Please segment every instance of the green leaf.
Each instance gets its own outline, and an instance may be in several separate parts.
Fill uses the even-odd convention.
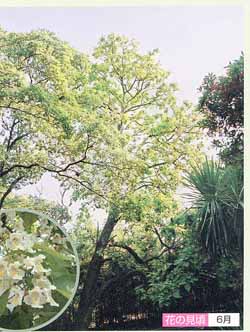
[[[62,264],[68,264],[69,267],[72,261],[72,257],[66,255],[62,253],[57,251],[54,249],[49,247],[45,244],[36,244],[35,247],[37,249],[44,254],[47,258],[47,260],[52,267],[55,268],[59,267]]]
[[[50,277],[52,278],[53,283],[57,287],[57,291],[65,297],[70,298],[75,283],[76,277],[76,268],[72,264],[72,258],[65,255],[56,251],[55,249],[49,248],[45,245],[39,244],[38,248],[40,248],[40,252],[46,256],[46,261],[48,265],[51,269],[51,273]]]
[[[8,301],[9,294],[9,290],[5,291],[0,297],[0,316],[3,315],[4,311],[6,310],[6,306]]]
[[[28,212],[17,212],[17,213],[23,220],[25,229],[27,230],[25,231],[31,231],[31,228],[33,224],[38,218],[38,216],[32,213]]]
[[[71,297],[75,281],[75,278],[70,274],[66,274],[68,275],[61,276],[57,278],[53,278],[55,285],[57,285],[57,292],[58,292],[66,298],[68,299]]]
[[[29,309],[23,307],[23,306],[21,307],[16,307],[16,312],[17,316],[16,321],[18,324],[18,329],[26,329],[30,328],[33,324],[33,312]]]

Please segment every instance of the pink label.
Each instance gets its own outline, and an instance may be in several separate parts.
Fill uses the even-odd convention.
[[[206,313],[163,313],[162,316],[162,327],[207,327],[208,325],[208,314]]]

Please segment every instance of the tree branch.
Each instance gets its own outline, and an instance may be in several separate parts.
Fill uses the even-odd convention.
[[[29,136],[30,133],[25,133],[21,135],[16,137],[9,145],[7,148],[7,151],[10,151],[17,142],[22,139],[28,136]]]
[[[34,167],[39,167],[46,171],[56,173],[58,174],[66,172],[70,167],[84,162],[87,156],[87,151],[94,145],[90,145],[89,140],[89,134],[88,137],[86,147],[82,158],[76,161],[72,162],[68,164],[63,168],[57,170],[46,167],[41,165],[37,163],[35,163],[28,165],[15,164],[11,166],[11,167],[4,171],[2,170],[0,174],[0,177],[2,177],[6,175],[12,171],[17,168],[30,169]]]
[[[4,213],[1,215],[2,227],[3,227],[7,229],[10,233],[13,233],[13,231],[7,224],[7,217],[6,213]]]
[[[156,227],[154,227],[154,231],[158,238],[162,246],[168,249],[169,250],[173,249],[173,248],[165,243],[162,239],[159,232]]]
[[[162,255],[168,251],[168,248],[164,248],[159,254],[151,257],[145,260],[142,259],[135,251],[135,250],[130,247],[126,245],[116,244],[110,244],[109,247],[114,247],[121,248],[127,251],[134,259],[138,264],[143,265],[148,265],[148,263],[156,259],[159,259]]]
[[[10,185],[8,189],[7,189],[3,195],[0,200],[0,209],[2,208],[4,201],[8,195],[9,195],[16,185],[17,183],[21,181],[21,180],[25,177],[21,176],[17,178],[10,184]]]
[[[134,259],[138,264],[145,265],[145,261],[141,258],[139,256],[132,248],[126,245],[116,244],[110,244],[109,247],[115,247],[125,249]]]
[[[10,147],[13,134],[14,129],[18,122],[20,121],[17,120],[16,122],[16,119],[14,119],[10,129],[9,136],[7,143],[7,151],[9,151]]]

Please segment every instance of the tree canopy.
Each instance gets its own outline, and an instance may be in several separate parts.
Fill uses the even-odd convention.
[[[231,163],[236,160],[241,161],[243,153],[243,145],[244,97],[244,57],[242,53],[239,59],[229,63],[229,64],[226,68],[226,75],[217,77],[214,73],[209,73],[204,79],[200,89],[201,95],[199,103],[199,109],[205,115],[205,119],[203,125],[211,135],[215,135],[214,143],[220,150],[222,158],[228,162]]]
[[[1,120],[0,124],[1,136],[0,172],[1,184],[1,207],[6,196],[15,188],[37,181],[46,170],[59,173],[63,172],[65,166],[62,156],[68,148],[67,141],[72,134],[73,114],[77,113],[75,94],[75,89],[79,88],[84,80],[87,63],[85,57],[74,50],[68,44],[57,39],[54,34],[44,31],[37,31],[29,33],[9,33],[1,30],[0,35],[1,44],[0,79],[0,94],[1,98],[0,109]]]

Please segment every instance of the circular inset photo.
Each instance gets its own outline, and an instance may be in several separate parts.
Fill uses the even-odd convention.
[[[79,277],[79,263],[77,253],[64,231],[55,221],[48,217],[37,212],[25,209],[12,209],[10,210],[1,210],[0,215],[0,329],[5,330],[35,330],[43,327],[55,320],[64,312],[73,299],[78,285]]]

